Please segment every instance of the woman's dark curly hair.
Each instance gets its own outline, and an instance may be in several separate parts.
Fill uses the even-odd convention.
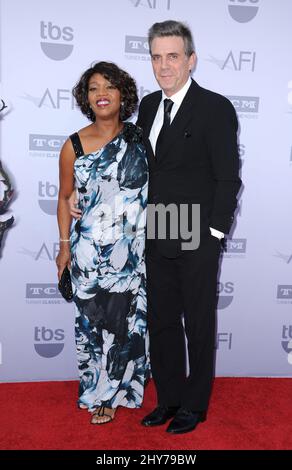
[[[81,111],[87,118],[93,122],[95,122],[95,115],[89,106],[88,97],[88,86],[90,78],[96,73],[100,74],[119,90],[121,94],[121,101],[125,104],[121,106],[120,115],[120,120],[127,120],[133,113],[136,109],[138,101],[137,90],[135,81],[128,73],[121,69],[114,63],[101,61],[95,64],[84,72],[78,82],[73,89],[72,92]]]

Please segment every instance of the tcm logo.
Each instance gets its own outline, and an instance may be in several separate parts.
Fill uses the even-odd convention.
[[[232,348],[232,333],[217,333],[216,342],[216,346],[215,346],[217,350],[224,348],[228,348],[226,349],[231,350]]]
[[[224,283],[220,282],[217,285],[217,292],[219,295],[217,307],[219,309],[224,309],[228,307],[231,303],[233,301],[234,295],[233,296],[234,290],[234,283],[232,282],[228,282]]]
[[[50,283],[46,284],[42,283],[28,283],[26,286],[26,298],[29,299],[51,299],[62,298],[56,283]]]
[[[292,285],[278,285],[277,290],[277,299],[286,300],[292,300]]]
[[[129,53],[138,54],[145,54],[149,55],[149,48],[148,41],[147,37],[133,36],[126,36],[125,39],[125,52]]]
[[[64,60],[69,57],[73,50],[73,44],[67,44],[72,41],[74,37],[73,34],[73,28],[66,26],[62,28],[59,26],[51,22],[47,22],[41,21],[40,26],[40,34],[42,40],[40,44],[42,50],[47,57],[53,60]]]
[[[50,184],[47,180],[45,183],[41,181],[39,181],[38,186],[38,195],[40,199],[38,200],[40,208],[42,209],[42,211],[49,215],[53,215],[55,216],[57,212],[57,200],[56,198],[58,194],[58,188],[55,184]]]
[[[252,20],[257,14],[259,9],[258,5],[260,0],[229,0],[228,10],[231,17],[236,21],[240,23],[246,23]]]
[[[230,239],[232,240],[227,240],[227,253],[239,254],[243,254],[247,252],[246,251],[247,239]]]
[[[292,365],[292,325],[288,326],[284,325],[283,327],[282,334],[282,343],[281,341],[282,347],[287,354],[288,363],[291,365]]]
[[[67,136],[54,135],[34,134],[29,134],[29,150],[32,151],[56,152],[60,152],[61,149],[67,138]]]
[[[51,358],[56,356],[60,354],[64,347],[64,341],[65,337],[63,329],[59,329],[53,330],[44,326],[40,327],[35,327],[34,334],[34,348],[38,355],[45,358]]]
[[[237,112],[248,113],[258,113],[259,105],[259,97],[236,96],[226,96],[232,103]]]
[[[173,0],[130,0],[132,4],[136,7],[140,6],[147,7],[150,9],[155,9],[158,7],[166,7],[167,11],[171,9],[171,1]]]

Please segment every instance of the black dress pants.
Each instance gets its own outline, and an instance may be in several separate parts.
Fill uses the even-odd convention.
[[[221,247],[220,241],[209,233],[201,242],[199,248],[193,251],[183,251],[175,258],[168,258],[160,254],[153,240],[146,251],[148,311],[148,319],[150,342],[150,351],[151,369],[157,392],[158,405],[181,406],[194,411],[205,411],[208,406],[214,372],[216,310],[217,296],[217,281],[219,258]],[[186,355],[188,355],[189,369],[188,377],[186,373]],[[185,334],[187,338],[187,348],[185,340]]]

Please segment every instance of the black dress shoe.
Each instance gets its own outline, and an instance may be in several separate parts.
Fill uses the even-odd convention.
[[[206,420],[206,411],[200,412],[195,412],[184,408],[180,408],[177,412],[174,418],[169,425],[166,432],[174,434],[178,434],[185,433],[189,432],[195,429],[198,424]]]
[[[142,419],[141,424],[145,426],[156,426],[165,424],[168,420],[175,416],[179,408],[178,406],[176,407],[158,406],[158,407],[154,409],[151,413],[147,415]]]

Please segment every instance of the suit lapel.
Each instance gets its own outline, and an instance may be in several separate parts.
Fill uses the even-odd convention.
[[[198,99],[200,87],[192,78],[192,82],[167,132],[164,146],[161,151],[159,162],[166,156],[168,150],[175,141],[183,132],[189,121],[193,119],[194,115],[194,112],[198,105]],[[147,112],[147,117],[145,120],[145,126],[143,130],[145,139],[146,147],[149,163],[158,163],[156,160],[149,137],[151,130],[162,96],[162,92],[158,92],[153,94],[151,101],[145,111]]]
[[[144,132],[145,137],[148,138],[150,134],[153,123],[154,120],[162,97],[162,92],[158,92],[154,94],[152,99],[150,103],[149,104],[147,111],[147,118],[145,127]]]
[[[145,121],[145,126],[143,130],[144,135],[145,139],[147,153],[149,161],[149,163],[153,163],[155,162],[155,158],[151,143],[149,139],[149,137],[153,123],[161,100],[162,94],[162,92],[158,92],[153,95],[151,102],[150,102],[146,112],[147,112],[147,118]]]
[[[161,151],[159,162],[163,159],[167,153],[168,150],[173,144],[178,137],[181,136],[189,121],[193,119],[195,111],[198,105],[199,85],[192,79],[192,83],[189,88],[169,128],[165,136],[165,143]]]

